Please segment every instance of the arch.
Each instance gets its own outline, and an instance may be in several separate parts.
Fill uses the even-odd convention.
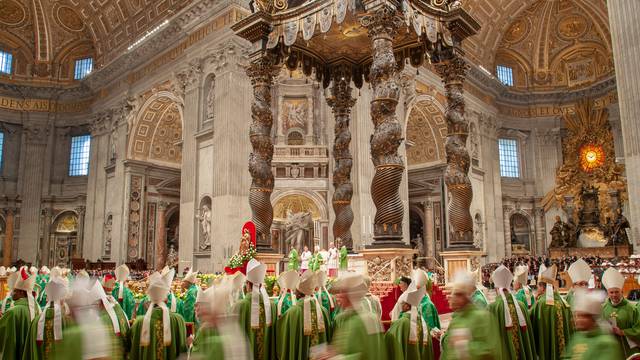
[[[293,128],[288,130],[287,139],[287,145],[304,145],[304,136],[300,129],[296,128]]]
[[[407,162],[409,166],[445,162],[445,152],[444,145],[447,133],[446,118],[445,120],[444,110],[436,100],[430,96],[419,96],[411,106],[406,118],[405,137],[411,146],[407,148]]]
[[[68,233],[72,232],[77,231],[77,227],[78,215],[74,210],[64,210],[55,216],[52,221],[52,232]],[[58,227],[61,223],[68,229],[65,231],[60,231]],[[72,225],[70,221],[75,221],[75,229],[73,230],[68,226]]]
[[[289,209],[301,211],[310,211],[312,215],[313,220],[328,220],[328,212],[327,207],[322,199],[317,194],[309,192],[297,190],[290,190],[277,194],[272,201],[274,212],[274,219],[281,220],[286,219],[286,210]]]
[[[128,146],[128,158],[136,160],[146,161],[172,167],[180,167],[182,160],[181,144],[183,131],[183,116],[181,104],[181,100],[169,91],[159,91],[147,99],[136,116]]]
[[[527,251],[531,251],[533,243],[534,238],[532,232],[532,224],[531,218],[526,212],[520,211],[514,211],[509,217],[509,223],[512,249],[514,245],[518,246],[519,245],[524,247]]]

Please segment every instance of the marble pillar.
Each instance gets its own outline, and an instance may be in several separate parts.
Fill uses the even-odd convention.
[[[29,119],[23,128],[24,140],[22,149],[25,149],[24,162],[21,158],[21,166],[22,166],[19,192],[22,200],[21,208],[20,235],[20,240],[17,244],[18,248],[18,258],[28,262],[35,262],[38,254],[39,223],[40,221],[44,166],[48,145],[52,140],[50,134],[50,126],[46,123],[42,122],[38,122],[34,119]]]
[[[531,252],[534,255],[540,256],[546,254],[546,236],[545,217],[545,213],[543,208],[536,208],[534,211],[535,236],[536,240],[536,246],[535,253]]]
[[[79,258],[87,258],[84,253],[84,236],[86,208],[85,206],[78,206],[76,210],[78,217],[77,240],[77,248],[76,252],[77,252],[76,256]],[[44,240],[47,241],[47,239]]]
[[[161,200],[158,204],[158,218],[157,223],[156,230],[155,257],[155,270],[161,270],[165,266],[166,258],[166,248],[167,250],[166,241],[166,211],[169,203]]]
[[[50,236],[52,220],[52,209],[48,208],[44,208],[42,211],[42,225],[43,229],[42,234],[42,245],[41,264],[51,267],[52,266],[50,254],[51,250],[50,243],[51,241]]]
[[[14,236],[15,216],[16,209],[11,208],[4,209],[5,224],[6,228],[5,233],[3,247],[3,254],[2,265],[6,267],[10,266],[12,262],[12,250]]]
[[[426,254],[430,263],[433,258],[435,258],[435,252],[434,213],[433,202],[428,200],[424,202],[424,237],[426,245]]]
[[[511,210],[508,206],[504,206],[503,209],[504,232],[505,235],[504,240],[505,240],[504,245],[505,243],[504,249],[505,257],[510,257],[512,253],[511,230],[511,226],[510,221],[509,214]]]
[[[614,57],[620,114],[620,120],[624,145],[624,151],[629,199],[629,213],[627,217],[631,225],[630,237],[633,244],[637,244],[640,239],[640,128],[637,123],[640,116],[640,83],[637,75],[640,71],[640,23],[637,18],[640,13],[640,2],[633,0],[609,0],[607,2]]]

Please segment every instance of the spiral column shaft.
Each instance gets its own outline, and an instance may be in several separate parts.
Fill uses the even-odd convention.
[[[335,215],[333,226],[333,235],[338,247],[344,245],[350,251],[353,247],[351,228],[354,217],[351,205],[351,201],[353,193],[353,186],[351,181],[352,157],[349,147],[351,140],[351,134],[349,128],[351,110],[356,101],[351,95],[352,89],[350,85],[350,73],[347,68],[345,71],[336,71],[331,90],[332,96],[326,100],[333,111],[335,118],[333,156],[334,160],[333,183],[334,191],[332,202]]]
[[[372,62],[369,78],[373,92],[373,99],[371,103],[371,115],[374,126],[374,132],[370,141],[372,161],[375,167],[375,173],[371,186],[372,199],[376,207],[376,212],[374,220],[374,246],[396,246],[401,244],[402,238],[403,204],[400,196],[399,189],[404,169],[404,162],[398,152],[398,148],[402,141],[402,130],[395,113],[401,89],[398,84],[398,74],[396,61],[393,50],[393,39],[402,23],[403,19],[393,7],[383,7],[362,19],[362,25],[367,28],[369,36],[372,42]]]
[[[273,219],[273,210],[270,198],[274,185],[274,178],[271,166],[274,148],[271,136],[273,121],[273,116],[271,108],[271,93],[274,77],[277,73],[273,57],[267,54],[251,64],[247,69],[247,74],[250,78],[253,88],[253,100],[251,108],[252,118],[249,135],[252,149],[249,159],[249,169],[252,179],[249,197],[249,202],[252,212],[252,220],[256,226],[256,243],[258,251],[264,252],[273,251],[271,244],[271,227]]]
[[[449,201],[447,210],[449,222],[449,232],[448,247],[473,247],[473,220],[470,213],[470,208],[473,196],[472,187],[468,175],[470,164],[470,156],[466,147],[469,125],[464,115],[465,109],[465,103],[463,91],[463,85],[468,66],[462,57],[455,55],[436,65],[436,70],[441,77],[445,87],[447,103],[447,107],[445,115],[448,131],[445,144],[445,151],[447,163],[445,171],[444,180],[447,186]]]

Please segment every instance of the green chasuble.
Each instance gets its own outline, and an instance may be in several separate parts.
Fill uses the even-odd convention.
[[[190,351],[191,353],[210,354],[214,354],[214,349],[211,348],[212,343],[210,341],[210,337],[217,335],[216,329],[205,323],[199,328],[194,336],[193,342]]]
[[[82,326],[71,323],[63,332],[63,338],[60,343],[56,345],[55,349],[50,359],[55,360],[81,360],[85,359],[85,351],[88,350],[90,352],[95,349],[96,344],[95,340],[91,338],[91,327],[86,325]],[[108,338],[106,339],[108,348],[104,351],[110,352],[110,357],[106,356],[102,358],[117,359],[124,359],[124,353],[121,347],[120,343],[112,332],[106,331]],[[85,349],[85,346],[87,346],[91,350]]]
[[[574,293],[572,288],[567,294],[565,297],[565,301],[572,307],[573,307]]]
[[[2,360],[20,360],[22,356],[31,323],[28,302],[26,298],[22,298],[14,302],[14,307],[8,310],[0,319],[0,352]]]
[[[425,295],[421,301],[420,307],[420,311],[424,320],[427,322],[429,329],[440,329],[441,327],[439,316],[437,309],[434,304],[430,299],[429,295]]]
[[[287,291],[288,292],[282,293],[280,294],[275,303],[276,309],[278,305],[282,302],[282,304],[280,307],[280,312],[279,317],[282,317],[292,305],[292,300],[291,293]]]
[[[623,298],[619,304],[613,305],[609,299],[607,299],[603,306],[603,315],[604,319],[614,324],[624,332],[625,337],[622,337],[614,335],[618,342],[621,351],[625,358],[633,354],[640,352],[638,345],[640,345],[640,313],[636,307],[627,300]],[[632,349],[627,339],[627,338],[636,344]]]
[[[559,359],[564,350],[574,330],[573,325],[572,313],[570,309],[563,301],[558,293],[554,291],[554,305],[547,305],[545,301],[545,296],[544,292],[531,310],[530,314],[532,327],[539,359],[542,360],[554,360]]]
[[[134,318],[145,315],[149,305],[149,299],[147,295],[144,295],[136,305],[135,308],[135,314]],[[172,305],[175,300],[176,302],[176,309],[175,313],[182,314],[183,305],[183,301],[179,300],[171,291],[167,297],[166,303],[169,310],[171,310]]]
[[[361,304],[361,308],[366,311],[370,312],[376,316],[376,318],[380,319],[382,315],[382,310],[380,302],[378,298],[371,294],[366,294],[362,299]]]
[[[509,294],[504,294],[507,301],[512,322],[512,326],[506,329],[505,308],[505,304],[501,296],[497,294],[495,302],[489,305],[488,310],[492,313],[498,324],[498,330],[500,334],[500,340],[502,347],[502,354],[505,359],[516,359],[520,360],[527,359],[535,360],[537,356],[536,354],[535,341],[529,316],[526,305],[518,301],[514,304],[513,297]],[[515,306],[519,306],[526,322],[526,327],[522,328],[520,325]]]
[[[500,336],[496,319],[487,311],[479,308],[473,304],[468,304],[463,308],[453,313],[451,321],[447,330],[441,340],[441,350],[442,348],[441,360],[453,360],[464,358],[469,360],[488,359],[499,360],[508,358],[502,356],[500,341]],[[456,337],[460,337],[460,341],[456,344]]]
[[[400,315],[399,319],[393,322],[390,327],[385,336],[385,342],[389,359],[400,360],[433,360],[434,356],[430,333],[427,328],[426,335],[427,339],[424,339],[423,332],[423,323],[418,313],[416,336],[417,334],[417,340],[414,344],[409,340],[411,322],[410,313],[406,312]]]
[[[277,355],[279,360],[289,360],[308,359],[311,347],[327,342],[330,325],[326,311],[321,306],[322,320],[324,324],[324,330],[319,329],[315,303],[315,300],[311,300],[309,305],[311,317],[311,332],[308,336],[304,334],[304,298],[298,300],[296,304],[289,309],[284,316],[277,321],[276,330],[277,338],[276,343]]]
[[[298,271],[300,268],[300,258],[296,249],[292,249],[289,254],[288,259],[289,259],[288,264],[288,270],[293,270]]]
[[[533,295],[533,291],[529,290],[529,294],[528,299],[529,297],[529,302],[527,302],[527,295],[524,288],[521,288],[516,294],[516,299],[526,305],[528,309],[531,309],[535,303],[535,296]]]
[[[258,302],[259,306],[259,328],[253,329],[251,326],[251,300],[254,293],[250,292],[245,295],[244,299],[238,301],[235,305],[234,312],[238,314],[238,318],[240,327],[248,338],[251,350],[255,360],[269,360],[275,358],[275,336],[276,306],[273,302],[270,303],[272,324],[268,326],[266,324],[265,309],[261,294]]]
[[[170,346],[165,346],[163,342],[163,334],[162,309],[155,307],[152,313],[150,324],[150,341],[148,346],[141,346],[140,342],[144,317],[138,317],[132,326],[129,333],[129,359],[142,360],[175,360],[183,353],[187,351],[186,342],[186,329],[185,322],[179,314],[169,312],[170,320],[171,342]]]
[[[481,290],[477,289],[473,294],[472,297],[472,301],[477,307],[482,308],[487,308],[488,304],[487,298]]]
[[[101,308],[100,313],[100,317],[102,321],[107,327],[112,334],[114,334],[120,342],[120,346],[126,351],[129,350],[125,347],[129,344],[127,340],[129,329],[130,331],[129,323],[122,309],[118,303],[115,303],[114,311],[118,320],[118,324],[120,329],[120,333],[119,335],[115,333],[111,319],[105,309]]]
[[[387,360],[387,355],[384,344],[384,336],[378,320],[373,314],[366,312],[357,313],[353,308],[348,309],[343,309],[336,317],[334,327],[334,333],[331,344],[333,348],[338,354],[342,355],[341,359],[346,360]]]
[[[198,289],[198,287],[195,283],[189,286],[189,287],[186,293],[182,302],[182,308],[180,313],[186,322],[195,322],[195,306]]]
[[[37,275],[36,279],[36,283],[40,290],[36,299],[40,307],[43,309],[47,302],[46,292],[44,290],[46,285],[49,281],[49,275]]]
[[[54,340],[54,309],[52,304],[46,311],[46,313],[41,313],[35,317],[30,326],[28,335],[25,344],[24,352],[22,356],[22,360],[37,360],[48,359],[60,344],[60,342]],[[42,342],[37,342],[37,335],[38,323],[41,316],[45,316],[45,321],[44,325],[43,338]],[[64,307],[62,307],[61,311],[62,329],[63,331],[73,323],[70,318],[64,315]]]
[[[616,340],[612,335],[606,334],[598,328],[588,332],[577,332],[573,334],[565,352],[562,356],[562,359],[573,360],[616,360],[625,358],[616,344]]]
[[[0,309],[2,310],[0,316],[6,312],[6,311],[12,307],[13,303],[13,301],[10,295],[9,295],[3,299],[1,303],[0,301],[0,305],[1,307],[3,303],[4,304],[4,308]]]
[[[119,289],[120,283],[116,282],[115,288],[113,290],[111,294],[120,304],[124,312],[129,319],[133,319],[136,302],[133,294],[129,288],[125,286],[123,292],[123,299],[118,299]]]

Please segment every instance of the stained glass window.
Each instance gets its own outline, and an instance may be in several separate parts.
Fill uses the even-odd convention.
[[[69,176],[87,176],[89,168],[90,143],[91,139],[90,135],[73,136],[71,140],[71,145],[69,169]]]
[[[75,64],[74,79],[77,80],[83,79],[85,77],[90,73],[91,73],[93,65],[93,59],[91,58],[85,58],[83,59],[79,59],[75,61]]]
[[[498,65],[496,69],[496,73],[499,80],[505,85],[509,86],[513,86],[514,84],[513,73],[513,69],[510,67],[502,65]]]
[[[12,53],[0,50],[0,73],[12,74]]]
[[[520,177],[519,162],[518,145],[517,140],[513,139],[508,139],[502,138],[498,140],[499,149],[500,171],[502,177],[516,178]]]

